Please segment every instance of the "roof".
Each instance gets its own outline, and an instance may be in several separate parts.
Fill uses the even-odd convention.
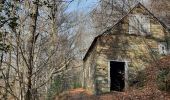
[[[98,38],[101,36],[103,36],[103,35],[108,33],[110,31],[118,24],[126,17],[136,8],[140,6],[144,8],[144,10],[145,10],[155,19],[161,24],[159,25],[162,25],[165,30],[169,32],[169,30],[167,26],[155,16],[154,17],[154,13],[153,15],[144,5],[143,6],[140,2],[138,3],[124,16],[120,19],[111,27],[106,30],[101,34],[95,37],[92,43],[86,53],[83,59],[84,61],[86,59],[90,52],[93,48],[96,43]]]

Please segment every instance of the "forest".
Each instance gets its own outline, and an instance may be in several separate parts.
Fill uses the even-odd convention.
[[[116,92],[114,96],[110,94],[99,97],[94,96],[90,97],[83,94],[81,98],[76,99],[69,97],[67,91],[74,89],[83,92],[86,90],[81,90],[83,87],[83,59],[93,40],[97,36],[101,34],[109,28],[113,26],[118,20],[127,14],[129,10],[131,10],[134,5],[140,2],[168,27],[170,30],[170,0],[93,0],[24,0],[0,0],[0,100],[84,100],[125,100],[151,100],[153,99],[143,98],[145,92],[153,93],[154,90],[151,91],[145,90],[138,92],[136,89],[125,92],[125,94]],[[166,100],[170,99],[169,90],[170,92],[170,58],[169,56],[165,59],[161,59],[159,64],[161,69],[165,69],[157,77],[159,90],[167,91],[164,93],[165,98],[160,96],[162,100]],[[147,73],[154,75],[156,70],[151,70],[158,65],[151,64],[151,66]],[[141,80],[145,80],[143,73],[139,73],[141,74],[135,77]],[[157,93],[153,94],[150,98],[159,96]],[[154,83],[151,82],[147,84],[151,87]],[[127,97],[123,99],[122,96]],[[152,76],[148,78],[153,78]],[[80,93],[78,97],[82,94]]]

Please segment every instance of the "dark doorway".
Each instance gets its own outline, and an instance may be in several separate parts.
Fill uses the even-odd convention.
[[[125,87],[125,83],[124,79],[125,75],[124,72],[125,74],[125,62],[110,61],[110,91],[123,91],[124,87]]]

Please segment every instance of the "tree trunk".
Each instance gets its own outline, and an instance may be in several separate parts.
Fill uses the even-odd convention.
[[[28,74],[27,81],[28,79],[27,89],[26,96],[26,100],[34,100],[34,97],[32,93],[32,77],[34,66],[33,64],[34,60],[34,54],[35,42],[36,42],[35,38],[36,34],[36,30],[37,20],[38,14],[39,0],[36,0],[36,2],[34,2],[33,6],[34,6],[32,10],[32,13],[30,15],[31,21],[30,28],[30,32],[31,36],[29,41],[28,42],[28,51],[29,53],[28,58],[29,56],[28,61]]]

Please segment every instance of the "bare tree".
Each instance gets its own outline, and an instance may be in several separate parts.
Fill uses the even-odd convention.
[[[6,100],[7,99],[12,96],[12,98],[16,99],[25,100],[36,99],[40,98],[44,93],[46,96],[48,88],[53,81],[53,78],[64,73],[66,73],[69,65],[73,60],[75,56],[74,50],[75,48],[74,43],[74,39],[75,34],[70,31],[74,22],[67,20],[73,16],[71,16],[65,12],[68,6],[72,1],[67,2],[67,1],[50,0],[42,1],[36,0],[31,1],[27,1],[19,2],[20,1],[9,2],[12,6],[12,11],[10,11],[9,17],[14,17],[6,26],[2,26],[2,30],[8,29],[7,34],[4,39],[5,43],[9,44],[10,48],[7,53],[2,52],[1,61],[2,69],[5,65],[7,66],[6,70],[1,71],[4,75],[3,79],[6,84],[1,86],[7,92],[4,94],[11,94],[9,95],[5,95]],[[7,57],[7,61],[3,60]]]

